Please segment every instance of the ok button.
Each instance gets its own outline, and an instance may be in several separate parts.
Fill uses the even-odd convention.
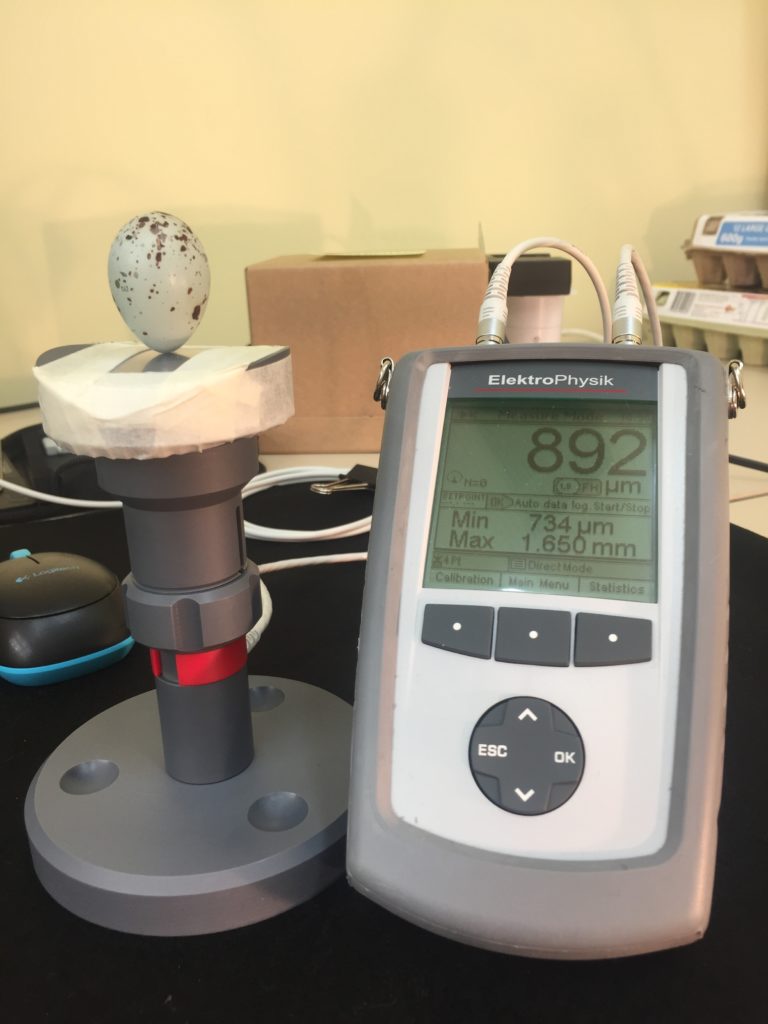
[[[502,701],[488,709],[475,725],[470,742],[469,763],[474,780],[484,795],[503,810],[522,815],[537,815],[550,812],[561,806],[573,795],[581,780],[584,768],[584,749],[580,734],[571,719],[559,708],[547,701],[531,697],[516,697]]]

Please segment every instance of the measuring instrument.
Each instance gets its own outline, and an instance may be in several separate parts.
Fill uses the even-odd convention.
[[[728,618],[727,402],[725,369],[707,353],[629,345],[532,344],[483,346],[415,352],[399,361],[391,382],[377,487],[362,618],[355,711],[348,853],[348,874],[354,887],[396,913],[440,934],[490,949],[542,957],[589,958],[629,955],[690,942],[704,934],[710,911],[722,769]]]

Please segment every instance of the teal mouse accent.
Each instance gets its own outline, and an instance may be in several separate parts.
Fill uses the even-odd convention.
[[[13,684],[24,686],[36,686],[53,684],[96,671],[114,663],[125,657],[134,645],[133,636],[126,639],[105,649],[77,658],[48,665],[28,668],[15,668],[0,665],[0,676]]]

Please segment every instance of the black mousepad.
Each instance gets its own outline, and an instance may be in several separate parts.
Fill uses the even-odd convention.
[[[725,775],[712,921],[704,940],[684,948],[622,960],[590,962],[537,961],[486,952],[440,938],[403,921],[362,897],[341,880],[314,899],[272,920],[229,933],[182,939],[141,937],[113,932],[80,920],[56,904],[40,887],[31,865],[23,823],[23,802],[29,783],[43,760],[77,726],[115,703],[152,687],[146,651],[137,646],[124,661],[103,672],[46,688],[26,689],[0,682],[0,921],[0,1016],[6,1022],[237,1022],[241,1021],[418,1022],[605,1022],[759,1024],[768,1019],[765,925],[768,915],[768,789],[764,764],[768,723],[768,635],[764,584],[768,574],[768,540],[736,527],[731,529],[732,551],[730,658]],[[265,577],[275,604],[272,624],[250,658],[250,671],[304,679],[352,700],[364,565],[350,564],[289,570]],[[120,576],[129,570],[120,513],[104,512],[1,527],[0,553],[20,548],[73,551],[102,561]],[[248,516],[266,525],[307,528],[351,520],[370,512],[369,495],[314,496],[304,487],[280,488],[247,501]],[[331,544],[248,544],[250,556],[261,563],[299,555],[365,548],[366,536]]]

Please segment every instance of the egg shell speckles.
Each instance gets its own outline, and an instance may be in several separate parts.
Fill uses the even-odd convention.
[[[206,307],[210,289],[210,275],[207,257],[200,241],[188,225],[173,215],[161,212],[153,212],[135,217],[121,228],[111,246],[108,263],[109,282],[113,298],[124,321],[135,336],[150,348],[162,352],[174,351],[189,339],[199,324]]]

